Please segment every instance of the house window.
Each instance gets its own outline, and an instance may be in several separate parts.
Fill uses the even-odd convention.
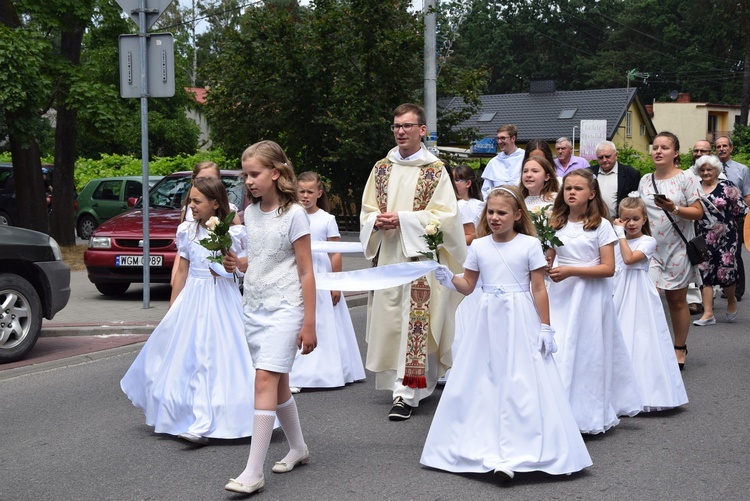
[[[626,137],[632,137],[632,111],[628,111],[626,115]]]
[[[496,114],[496,112],[492,112],[494,113],[485,113],[480,116],[477,120],[479,122],[491,122],[494,118]]]
[[[646,126],[645,124],[641,124],[640,127],[640,134],[641,136],[645,136],[646,134]]]
[[[559,113],[558,119],[572,119],[577,111],[577,108],[574,109],[565,109],[561,110],[560,115]]]

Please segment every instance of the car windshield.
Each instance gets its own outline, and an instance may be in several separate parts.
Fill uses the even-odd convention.
[[[191,178],[188,176],[168,176],[163,179],[151,189],[149,196],[150,203],[149,208],[158,208],[177,209],[181,208],[191,183]],[[244,205],[244,186],[242,180],[239,176],[222,176],[222,181],[227,189],[228,193],[229,202],[241,209]],[[140,201],[137,206],[138,208],[142,207]]]

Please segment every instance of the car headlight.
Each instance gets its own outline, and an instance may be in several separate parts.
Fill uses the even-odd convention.
[[[111,248],[111,237],[94,237],[92,236],[89,241],[89,248],[98,248],[102,249]]]
[[[62,260],[62,256],[60,248],[58,243],[51,237],[49,239],[49,244],[52,250],[55,260],[60,261]]]

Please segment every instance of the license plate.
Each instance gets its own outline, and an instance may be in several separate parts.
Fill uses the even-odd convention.
[[[143,255],[120,255],[116,257],[116,261],[115,265],[119,267],[143,267]],[[158,266],[162,266],[163,260],[163,256],[159,255],[150,255],[149,257],[150,267]]]

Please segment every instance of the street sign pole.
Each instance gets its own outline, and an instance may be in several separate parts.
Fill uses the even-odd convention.
[[[147,0],[115,0],[138,26],[138,47],[140,54],[140,85],[137,90],[134,85],[133,67],[135,63],[132,56],[136,51],[135,47],[130,48],[131,35],[122,35],[119,42],[120,52],[121,97],[140,97],[142,165],[143,271],[143,309],[150,309],[150,242],[149,213],[148,130],[148,97],[172,97],[174,93],[173,56],[172,36],[168,34],[153,35],[152,39],[157,44],[156,53],[161,55],[160,60],[149,62],[149,36],[147,32],[173,0],[150,0],[152,8],[147,8]],[[152,63],[156,66],[151,69],[162,76],[153,83],[156,92],[151,91],[149,83],[149,67]]]
[[[148,73],[146,7],[146,0],[140,0],[138,12],[139,27],[141,88],[140,106],[141,110],[142,179],[143,235],[143,309],[150,309],[150,242],[149,219],[149,207],[150,203],[149,196],[148,147]]]

